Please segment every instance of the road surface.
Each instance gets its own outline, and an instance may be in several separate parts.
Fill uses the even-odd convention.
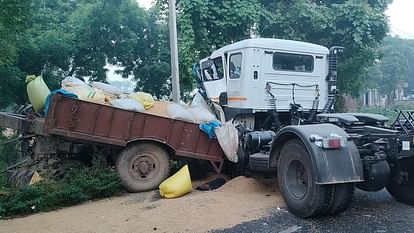
[[[297,232],[365,232],[383,233],[388,232],[414,232],[414,208],[397,202],[385,191],[370,193],[357,191],[351,206],[347,211],[336,216],[306,220],[300,219],[289,213],[285,208],[274,180],[268,180],[263,183],[253,179],[240,177],[234,179],[218,190],[211,192],[204,192],[196,191],[183,197],[168,200],[160,198],[157,191],[125,195],[86,203],[54,211],[8,220],[0,220],[0,232],[27,233],[37,232],[42,233],[98,232],[102,233],[125,232],[137,233],[160,232],[207,232],[224,233],[255,232],[259,233],[274,232],[288,233]]]
[[[330,232],[334,233],[339,232],[364,232],[375,233],[396,232],[400,233],[405,232],[414,232],[414,207],[413,207],[396,202],[385,190],[378,192],[372,193],[357,191],[350,209],[334,217],[326,217],[318,219],[304,220],[296,217],[289,213],[286,209],[274,210],[267,216],[260,219],[243,223],[228,229],[214,231],[217,233],[227,233],[256,232],[260,233],[275,232],[287,233],[298,232]]]

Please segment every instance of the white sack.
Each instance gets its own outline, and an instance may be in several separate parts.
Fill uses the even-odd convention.
[[[221,147],[224,153],[228,159],[230,161],[236,163],[238,162],[238,158],[237,153],[239,144],[238,133],[237,129],[235,127],[230,120],[229,122],[224,123],[221,127],[215,128],[214,131]]]
[[[90,86],[86,83],[79,79],[74,77],[69,76],[67,77],[61,81],[61,85],[62,89],[66,90],[67,89],[74,89],[78,88],[92,90],[91,86]]]
[[[186,121],[195,122],[194,118],[191,112],[184,106],[176,103],[171,103],[173,104],[169,104],[167,108],[167,115],[173,119],[177,119]]]
[[[210,112],[206,109],[202,107],[193,107],[188,109],[188,111],[193,115],[195,122],[199,124],[202,123],[209,122],[213,120],[216,120],[216,117]]]
[[[114,95],[120,95],[124,93],[118,88],[109,84],[108,84],[101,82],[92,82],[92,87],[99,89],[109,94]]]
[[[144,107],[138,102],[136,100],[132,99],[112,99],[110,102],[112,106],[123,109],[132,111],[143,112],[145,111]]]

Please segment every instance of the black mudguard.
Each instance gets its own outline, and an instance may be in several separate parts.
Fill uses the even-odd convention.
[[[364,181],[362,162],[358,151],[355,145],[352,141],[348,140],[346,146],[340,149],[326,149],[319,147],[313,142],[311,140],[311,135],[317,135],[321,137],[327,137],[331,135],[338,135],[346,138],[348,137],[347,133],[337,126],[330,124],[316,124],[314,125],[288,126],[279,131],[272,145],[270,157],[270,164],[272,167],[276,167],[280,152],[281,149],[286,142],[293,139],[300,139],[305,146],[311,158],[313,168],[316,173],[314,182],[318,184],[330,184],[356,182],[360,182]]]

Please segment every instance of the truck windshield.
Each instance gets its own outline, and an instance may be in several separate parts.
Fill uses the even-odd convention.
[[[305,72],[313,72],[314,66],[314,60],[313,56],[309,55],[298,54],[286,53],[276,52],[274,53],[273,54],[273,68],[276,70],[284,71]]]
[[[222,57],[219,57],[212,59],[213,63],[209,68],[203,69],[202,76],[203,74],[203,80],[206,81],[213,81],[221,79],[224,77],[224,73]]]

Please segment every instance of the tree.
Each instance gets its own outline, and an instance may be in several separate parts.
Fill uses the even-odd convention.
[[[0,50],[0,73],[6,82],[0,83],[0,90],[3,94],[0,98],[0,109],[12,103],[24,103],[26,99],[24,79],[27,74],[42,75],[51,89],[57,88],[62,78],[68,75],[79,77],[87,77],[93,81],[106,81],[106,71],[104,67],[108,63],[122,67],[118,72],[124,77],[133,76],[137,83],[136,89],[152,93],[159,97],[168,96],[171,89],[169,83],[170,74],[167,17],[167,0],[158,0],[156,6],[148,11],[140,8],[135,0],[50,0],[24,1],[0,0],[2,5],[0,12],[0,46],[5,49]],[[177,0],[179,44],[180,76],[183,94],[188,95],[193,89],[194,82],[191,73],[191,65],[220,47],[253,36],[270,37],[301,40],[321,44],[327,46],[342,45],[346,47],[345,54],[341,57],[339,85],[344,92],[356,95],[361,87],[367,67],[373,64],[378,57],[376,49],[387,30],[387,22],[384,12],[389,0],[325,0],[321,1],[309,0],[288,1],[284,0]]]
[[[396,37],[386,37],[382,43],[380,49],[381,57],[377,61],[375,65],[369,68],[366,83],[370,88],[377,88],[382,95],[387,95],[389,102],[393,100],[395,96],[395,91],[400,84],[408,83],[409,92],[411,93],[414,88],[414,40],[403,39]]]
[[[265,17],[262,17],[259,26],[259,34],[265,37],[275,37],[285,39],[292,39],[306,41],[327,46],[340,45],[345,47],[345,53],[340,57],[338,85],[341,92],[356,96],[359,95],[368,67],[372,65],[379,56],[377,50],[382,39],[385,37],[388,30],[387,19],[384,12],[390,1],[384,0],[380,1],[340,0],[310,1],[305,0],[287,1],[281,0],[277,1],[263,0],[260,2],[266,7]]]
[[[121,72],[125,78],[131,74],[132,70],[146,59],[146,55],[150,47],[150,42],[147,35],[149,31],[146,12],[133,0],[125,0],[121,1],[113,0],[95,0],[81,5],[71,18],[74,23],[75,43],[73,59],[73,65],[68,75],[74,74],[76,76],[90,76],[92,80],[105,81],[106,77],[106,71],[104,67],[106,63],[123,66],[126,68]]]
[[[164,58],[157,58],[159,46],[157,42],[159,29],[155,23],[149,21],[148,13],[144,10],[133,0],[79,0],[75,1],[55,0],[46,0],[14,2],[4,0],[6,7],[1,10],[8,14],[0,16],[1,22],[0,27],[2,35],[0,45],[7,39],[4,54],[0,54],[0,73],[7,82],[1,82],[0,89],[3,94],[0,100],[0,109],[12,103],[23,104],[26,100],[24,79],[27,74],[42,75],[51,90],[60,87],[60,82],[65,76],[88,77],[92,81],[106,81],[106,71],[104,67],[108,63],[124,67],[124,69],[118,71],[124,78],[134,74],[138,82],[146,85],[138,85],[140,90],[152,90],[158,95],[166,92],[164,88],[157,88],[154,83],[163,83],[163,80],[152,79],[150,69],[166,70]],[[7,37],[9,31],[16,32],[11,39]],[[160,77],[169,76],[163,73]],[[31,27],[22,27],[29,24]]]
[[[191,92],[192,86],[190,71],[191,64],[206,56],[216,49],[230,43],[249,38],[253,35],[264,37],[298,40],[320,44],[329,47],[335,45],[346,46],[345,52],[341,57],[339,70],[340,76],[338,81],[341,91],[358,96],[368,67],[373,64],[378,57],[377,49],[380,42],[385,36],[388,30],[387,19],[384,12],[390,2],[389,0],[362,1],[358,0],[326,0],[322,1],[308,0],[296,0],[292,1],[280,0],[231,0],[227,1],[215,0],[177,0],[179,42],[180,76],[184,89]],[[159,4],[167,4],[166,0],[159,0]]]
[[[171,93],[171,85],[170,79],[171,77],[170,64],[169,33],[166,21],[163,14],[159,14],[161,10],[159,5],[156,5],[147,11],[149,27],[148,35],[148,40],[151,42],[147,51],[146,58],[140,65],[135,67],[133,71],[134,76],[137,81],[136,91],[144,91],[152,94],[159,98],[170,97]]]
[[[254,0],[233,0],[229,1],[213,0],[203,1],[205,0],[179,0],[177,3],[178,18],[177,22],[178,26],[178,41],[180,65],[180,80],[184,90],[188,92],[192,91],[193,83],[191,72],[192,64],[197,62],[202,58],[207,56],[213,51],[225,45],[250,37],[254,31],[255,24],[259,19],[261,15],[261,7],[258,1]]]
[[[45,37],[39,47],[43,54],[40,58],[45,60],[40,63],[45,65],[41,66],[43,75],[55,76],[58,83],[64,76],[89,77],[90,81],[106,81],[106,64],[110,64],[123,67],[116,72],[126,78],[132,75],[137,82],[137,90],[150,92],[159,97],[169,93],[168,88],[165,84],[166,80],[169,75],[168,48],[164,46],[167,40],[165,36],[166,26],[158,23],[157,12],[153,11],[146,11],[138,6],[137,1],[129,0],[87,0],[59,4],[56,12],[52,6],[47,7],[53,11],[46,15],[57,15],[55,22],[56,30],[50,30],[44,33]],[[56,59],[55,53],[60,56]],[[41,23],[38,27],[44,27]],[[51,48],[50,52],[45,48]]]
[[[17,56],[17,47],[16,49],[17,36],[25,30],[29,19],[31,14],[30,7],[30,0],[24,0],[20,1],[12,0],[0,0],[0,6],[1,4],[0,13],[0,47],[2,48],[0,51],[0,66],[4,67],[13,63],[13,59]]]
[[[18,55],[19,49],[17,45],[19,41],[19,36],[26,30],[31,15],[30,4],[29,0],[16,1],[10,0],[0,0],[0,49],[0,75],[1,79],[0,86],[0,109],[7,107],[10,103],[17,102],[24,102],[24,98],[20,96],[16,96],[16,90],[21,89],[24,85],[21,71],[13,65]]]

